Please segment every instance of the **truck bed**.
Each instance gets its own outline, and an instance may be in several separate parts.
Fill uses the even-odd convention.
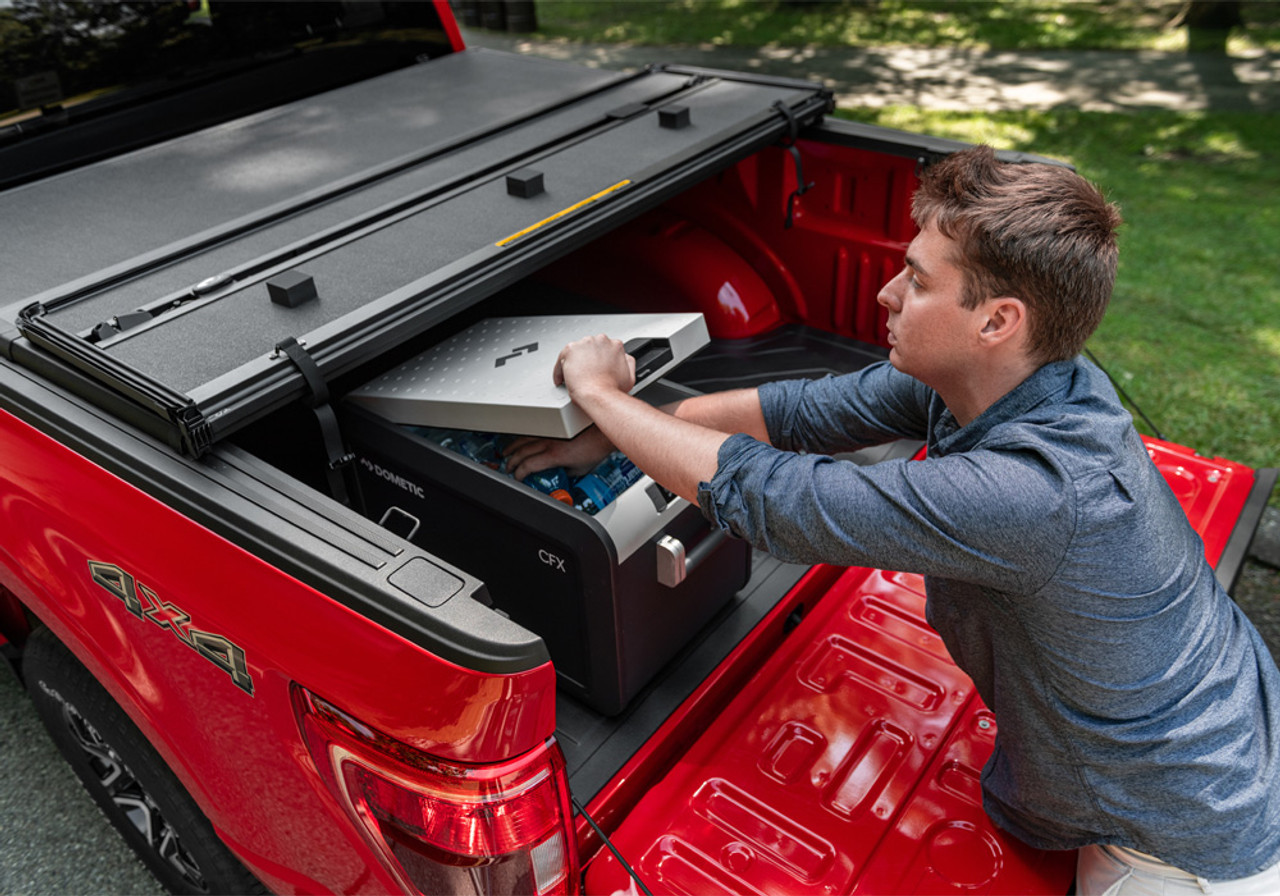
[[[246,731],[269,722],[296,747],[300,692],[331,701],[377,741],[471,768],[545,751],[551,731],[564,752],[573,797],[599,820],[648,882],[671,892],[1066,892],[1070,858],[1030,851],[996,831],[981,810],[976,777],[991,747],[995,723],[924,620],[920,578],[881,570],[794,566],[758,552],[742,563],[668,600],[654,561],[663,532],[648,533],[625,558],[592,517],[593,575],[553,620],[546,580],[511,572],[521,563],[570,561],[531,520],[579,513],[420,440],[437,462],[429,480],[376,472],[364,486],[345,395],[487,316],[577,313],[581,308],[702,313],[713,342],[666,377],[677,390],[709,391],[854,370],[883,358],[884,311],[874,300],[914,232],[907,208],[919,166],[948,147],[888,131],[820,122],[831,98],[819,85],[666,66],[628,77],[489,53],[467,52],[218,131],[242,151],[219,155],[218,173],[260,174],[264,187],[244,193],[212,188],[209,203],[164,201],[185,186],[198,140],[181,140],[112,162],[118,178],[95,193],[96,168],[4,193],[0,211],[34,220],[0,256],[37,259],[0,302],[0,387],[30,446],[49,441],[86,482],[119,491],[121,506],[148,508],[162,549],[177,518],[201,552],[252,566],[259,588],[188,590],[184,550],[160,550],[128,563],[98,548],[107,525],[86,525],[91,554],[145,572],[146,585],[181,602],[151,607],[235,634],[257,704],[239,703]],[[1271,482],[1235,464],[1148,442],[1225,582],[1233,578]],[[151,638],[119,686],[143,711],[178,706],[186,680],[165,675],[183,629],[140,614],[124,623]],[[197,724],[175,714],[161,733],[170,759],[216,768],[239,789],[269,765],[251,752],[222,753]],[[107,221],[132,188],[155,204],[81,255],[65,251],[67,221]],[[593,650],[623,643],[642,588],[653,673],[601,667]],[[627,871],[577,822],[589,892],[628,890]],[[118,607],[81,580],[95,622],[85,655],[115,656]],[[340,129],[314,168],[271,148],[304,139],[309,121]],[[280,771],[272,795],[285,805],[284,783],[311,799],[328,799],[297,765]],[[582,678],[612,673],[628,681],[594,708]],[[901,442],[851,458],[866,464],[915,456],[920,445]],[[29,447],[22,479],[44,484],[45,458]],[[373,438],[416,440],[398,420],[385,419]],[[261,757],[291,763],[294,754],[263,740]],[[316,288],[279,302],[282,279]],[[91,199],[78,216],[53,214],[83,193]],[[251,822],[284,828],[290,813],[273,811]],[[557,646],[571,615],[584,637]],[[238,579],[229,560],[200,577]],[[676,501],[658,489],[649,511],[666,512]],[[671,634],[665,623],[683,614],[694,633]],[[227,833],[249,852],[254,840],[245,826]],[[365,115],[389,101],[405,118]],[[389,483],[391,496],[374,507],[366,496]],[[284,853],[295,839],[278,831],[271,848]],[[680,601],[692,591],[711,621]],[[420,502],[415,518],[399,504],[407,493]],[[514,530],[531,537],[517,562]],[[708,532],[695,507],[682,518]],[[446,96],[433,119],[430,91]],[[211,817],[230,806],[206,799]],[[327,859],[311,848],[299,864]]]

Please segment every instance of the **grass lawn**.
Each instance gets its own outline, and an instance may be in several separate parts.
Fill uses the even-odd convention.
[[[1118,114],[1069,111],[958,113],[894,108],[877,110],[841,110],[842,117],[908,130],[1039,153],[1070,161],[1122,208],[1121,264],[1111,309],[1089,347],[1167,438],[1191,446],[1203,454],[1224,456],[1254,466],[1280,465],[1280,275],[1274,257],[1280,241],[1280,118],[1249,113],[1179,113],[1158,111]]]
[[[1082,2],[1078,0],[1005,0],[982,2],[966,0],[843,2],[836,0],[576,0],[536,0],[539,33],[543,38],[675,46],[685,44],[868,46],[952,46],[997,49],[1150,49],[1180,51],[1186,47],[1186,29],[1166,27],[1180,9],[1181,2]],[[1280,48],[1280,3],[1247,3],[1243,11],[1247,27],[1232,32],[1231,52]]]

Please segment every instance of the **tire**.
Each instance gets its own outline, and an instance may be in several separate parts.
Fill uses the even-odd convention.
[[[85,667],[45,628],[32,633],[23,653],[23,678],[40,717],[60,751],[104,814],[167,891],[174,894],[264,894],[268,892],[223,844],[202,812],[149,742]]]

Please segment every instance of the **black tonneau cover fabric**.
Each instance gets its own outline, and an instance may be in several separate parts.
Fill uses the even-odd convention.
[[[618,73],[472,50],[395,72],[205,130],[87,167],[0,193],[0,221],[5,222],[5,239],[0,241],[1,307],[113,267],[165,245],[267,208],[462,134],[523,116],[531,110],[616,81]]]
[[[176,141],[159,151],[162,188],[154,186],[141,152],[120,168],[155,218],[121,226],[115,258],[99,271],[20,301],[20,328],[34,343],[171,418],[190,454],[279,406],[307,395],[307,375],[274,347],[291,338],[302,344],[325,379],[348,372],[625,219],[820,117],[830,105],[825,91],[811,84],[670,68],[623,76],[491,52],[467,52],[377,79],[381,92],[361,94],[364,84],[286,108],[277,120],[261,115],[208,135]],[[265,280],[299,269],[313,278],[317,297],[294,307],[271,302]],[[92,227],[72,237],[53,213],[68,183],[51,183],[47,195],[32,189],[40,223],[66,241],[91,239]],[[181,190],[182,162],[205,154],[226,182],[226,189]],[[532,170],[542,175],[542,192],[514,196],[507,176]],[[98,246],[91,262],[66,262],[65,274],[104,262],[106,250]],[[192,290],[209,276],[221,277],[217,286]],[[364,169],[352,162],[373,146]],[[214,151],[217,140],[245,143]],[[124,201],[118,182],[105,191]]]

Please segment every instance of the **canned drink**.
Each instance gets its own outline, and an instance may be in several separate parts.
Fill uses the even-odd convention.
[[[603,480],[615,496],[620,495],[644,475],[630,459],[620,452],[614,452],[602,461],[592,472]]]
[[[592,473],[588,473],[575,481],[570,491],[576,508],[592,515],[597,513],[613,501],[616,496],[604,480]]]

